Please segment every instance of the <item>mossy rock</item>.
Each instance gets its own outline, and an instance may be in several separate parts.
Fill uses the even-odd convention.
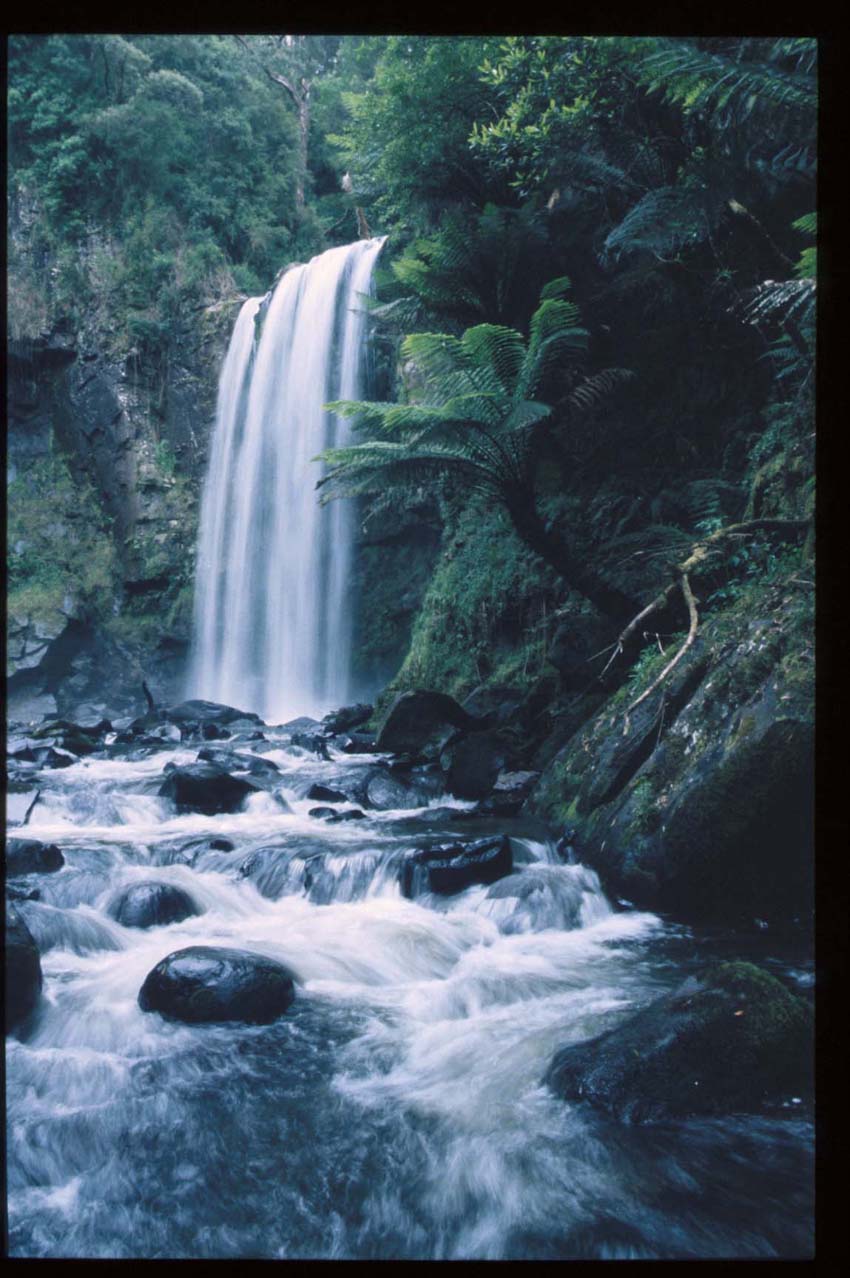
[[[588,1103],[626,1122],[650,1122],[696,1114],[724,1114],[757,1111],[767,1103],[808,1096],[812,1088],[812,1015],[809,1006],[765,971],[745,962],[721,963],[631,1016],[618,1027],[590,1041],[566,1046],[555,1056],[543,1081],[563,1099]]]

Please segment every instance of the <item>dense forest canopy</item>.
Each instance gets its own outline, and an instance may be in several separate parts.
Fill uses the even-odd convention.
[[[266,291],[285,265],[368,232],[389,236],[371,308],[387,361],[381,388],[388,399],[411,397],[434,409],[448,394],[446,384],[415,387],[416,346],[400,348],[409,386],[402,389],[391,366],[403,338],[432,331],[455,339],[481,325],[496,325],[527,341],[543,290],[563,279],[572,325],[587,335],[570,359],[550,362],[534,396],[547,410],[525,424],[521,466],[506,506],[519,536],[552,564],[594,564],[611,599],[640,599],[650,564],[677,557],[732,519],[762,514],[770,465],[791,457],[805,470],[811,458],[817,217],[815,209],[816,42],[808,38],[493,36],[247,36],[19,35],[10,41],[9,141],[11,201],[28,226],[25,248],[13,235],[10,256],[10,322],[13,336],[30,337],[58,318],[103,311],[121,339],[150,361],[166,361],[176,318],[219,298]],[[433,465],[425,486],[456,510],[476,494],[459,467]],[[421,467],[402,481],[415,498],[425,479]],[[757,536],[754,565],[766,563],[772,549]],[[715,592],[728,588],[729,564],[711,582]]]

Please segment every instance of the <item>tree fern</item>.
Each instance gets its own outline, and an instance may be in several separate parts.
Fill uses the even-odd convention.
[[[698,109],[711,113],[726,108],[732,109],[738,117],[747,116],[757,106],[813,115],[818,104],[813,58],[803,56],[810,51],[797,49],[797,69],[788,72],[779,65],[779,58],[792,51],[782,42],[776,42],[765,58],[749,60],[703,49],[691,42],[668,41],[663,49],[646,56],[640,68],[651,90],[661,90],[665,99],[690,111]]]
[[[587,337],[574,304],[565,298],[568,282],[558,278],[545,287],[530,323],[528,339],[507,326],[484,324],[467,329],[461,337],[445,333],[409,334],[402,346],[402,357],[414,366],[423,383],[410,404],[340,401],[325,405],[329,411],[354,419],[359,432],[373,435],[364,442],[326,451],[320,458],[328,469],[319,483],[322,504],[339,497],[381,492],[390,487],[418,487],[441,476],[458,475],[470,490],[487,492],[507,510],[519,535],[599,607],[619,619],[628,616],[633,604],[576,558],[540,519],[534,499],[535,434],[551,415],[551,407],[538,396],[555,361],[567,361],[575,368],[583,358]],[[624,380],[620,369],[599,375],[571,405],[575,412],[592,407]]]

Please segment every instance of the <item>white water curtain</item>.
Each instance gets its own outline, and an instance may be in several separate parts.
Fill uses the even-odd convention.
[[[357,295],[370,292],[373,269],[384,239],[373,239],[330,250],[284,274],[267,303],[259,343],[254,335],[263,299],[250,299],[240,311],[220,378],[216,423],[202,502],[197,564],[194,642],[189,693],[256,712],[271,723],[306,714],[317,716],[345,702],[350,692],[351,606],[348,596],[353,528],[351,505],[343,500],[320,509],[315,484],[323,473],[315,455],[347,440],[348,422],[322,410],[325,401],[361,398],[365,318]]]

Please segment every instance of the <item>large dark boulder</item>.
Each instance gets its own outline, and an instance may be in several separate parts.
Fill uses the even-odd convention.
[[[490,793],[506,760],[505,750],[495,735],[488,732],[479,732],[471,735],[464,735],[452,742],[441,755],[440,762],[447,772],[446,788],[453,796],[464,799],[481,799]]]
[[[354,705],[341,708],[325,716],[322,722],[328,730],[334,733],[347,733],[365,723],[372,716],[374,706],[363,703],[359,703]]]
[[[210,815],[235,812],[240,809],[249,795],[260,791],[259,787],[241,778],[235,777],[217,765],[209,763],[198,763],[174,768],[167,775],[158,792],[159,796],[173,801],[179,811],[195,811]]]
[[[184,890],[174,885],[160,882],[144,881],[125,888],[110,904],[108,912],[119,923],[126,927],[146,928],[171,924],[201,913],[199,907]]]
[[[231,724],[238,720],[246,720],[256,724],[262,722],[260,716],[254,713],[242,711],[225,705],[204,700],[196,699],[183,702],[169,708],[163,712],[165,718],[174,724],[191,723],[202,725],[206,723]]]
[[[5,971],[6,1033],[10,1032],[17,1028],[34,1009],[39,1000],[43,981],[38,948],[25,922],[15,906],[6,906]]]
[[[470,715],[451,697],[442,693],[424,690],[417,690],[398,695],[390,708],[377,736],[376,749],[381,752],[418,753],[428,744],[436,740],[445,741],[453,729],[473,729],[479,722]]]
[[[755,1110],[790,1093],[801,1097],[810,1091],[812,1070],[812,1021],[810,1007],[765,971],[744,962],[718,964],[697,979],[689,978],[679,989],[642,1009],[615,1028],[589,1041],[567,1046],[555,1055],[543,1081],[562,1099],[587,1102],[626,1122],[648,1122],[695,1114],[722,1114]]]
[[[294,975],[282,964],[264,956],[237,949],[196,946],[174,952],[159,962],[146,977],[138,997],[139,1005],[144,1012],[156,1011],[168,1019],[192,1023],[239,1021],[254,1024],[268,1024],[282,1015],[294,999]]]
[[[511,845],[507,836],[502,835],[466,843],[458,843],[416,852],[404,861],[401,870],[401,888],[403,896],[412,899],[423,891],[430,891],[442,895],[454,894],[474,884],[490,884],[511,873],[513,866]]]
[[[57,871],[66,863],[60,848],[53,844],[46,844],[38,840],[21,838],[9,838],[6,845],[5,858],[7,875],[14,876],[35,873],[45,873]]]

